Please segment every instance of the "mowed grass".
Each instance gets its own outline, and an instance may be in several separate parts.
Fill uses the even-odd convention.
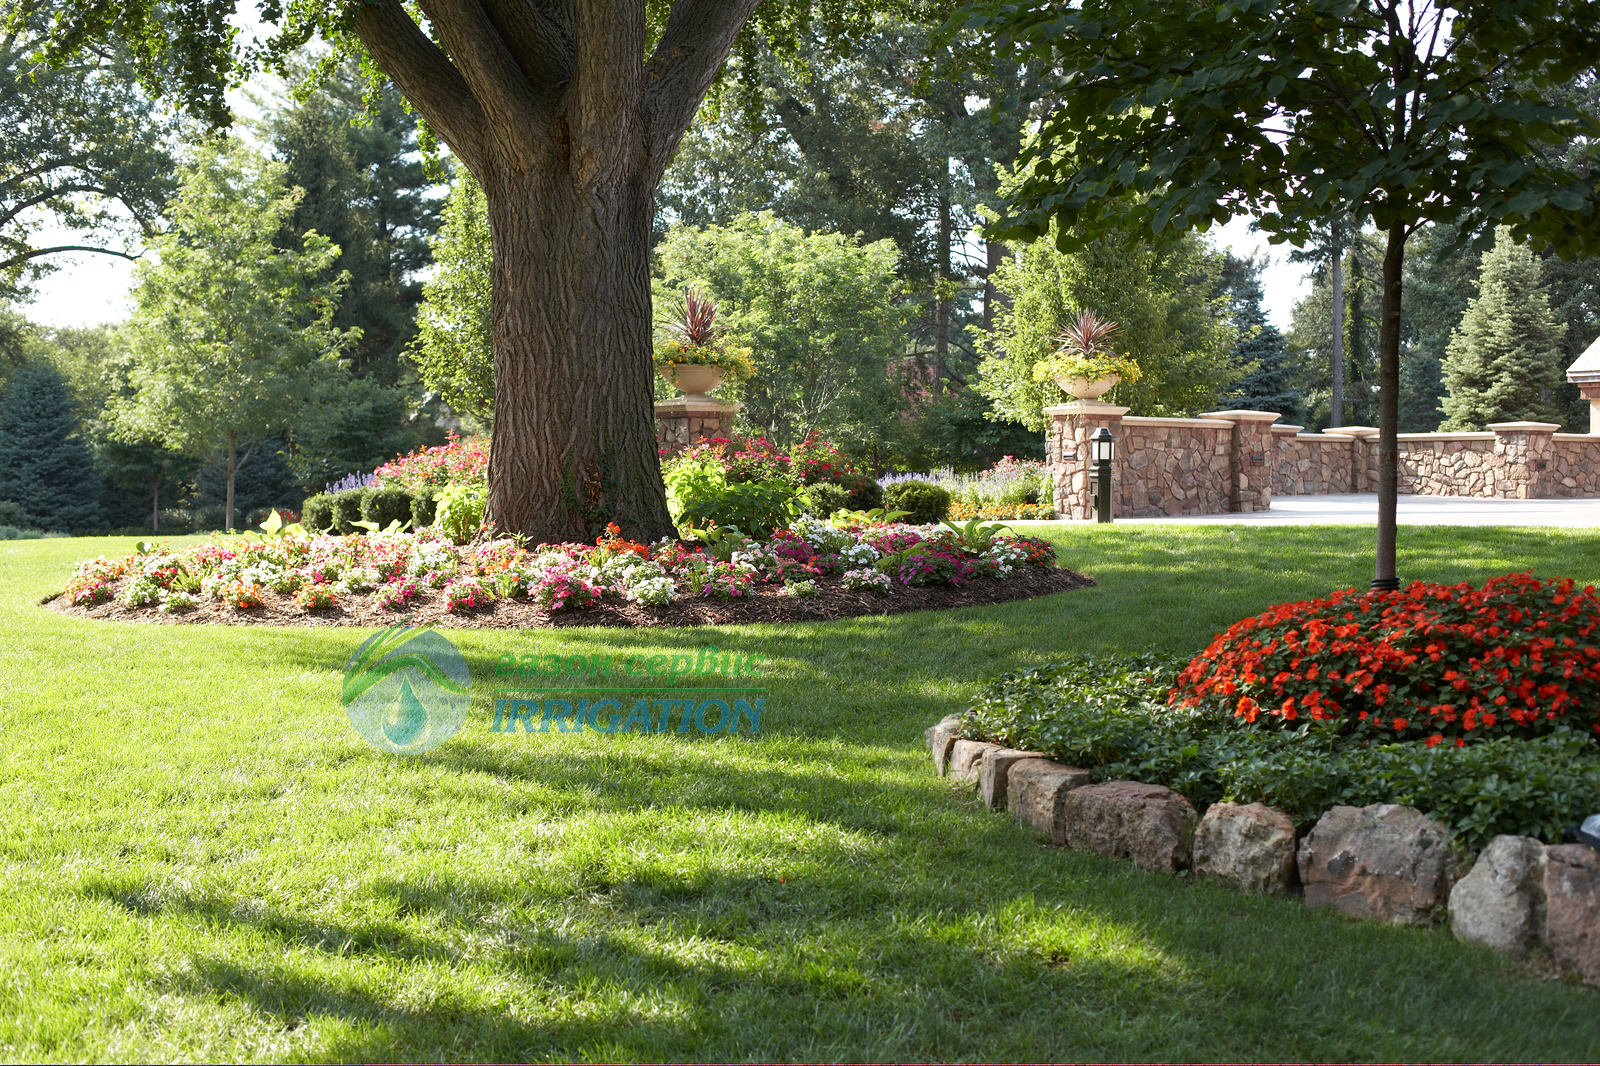
[[[131,540],[0,543],[0,710],[6,743],[0,757],[0,1055],[12,1060],[723,1060],[1068,1059],[1085,1060],[1592,1060],[1600,1056],[1600,997],[1431,930],[1385,928],[1307,910],[1299,901],[1245,896],[1054,848],[930,772],[921,730],[969,700],[980,679],[1078,650],[1196,649],[1220,628],[1269,604],[1367,582],[1370,528],[1111,527],[1052,530],[1067,563],[1098,578],[1098,587],[1000,607],[802,625],[676,630],[447,631],[471,662],[482,693],[465,730],[433,753],[405,759],[374,751],[353,733],[337,701],[343,665],[368,630],[109,624],[68,619],[35,606],[83,556],[126,552]],[[759,737],[490,733],[492,665],[501,654],[679,652],[705,645],[766,655],[773,665]],[[1600,582],[1600,531],[1402,528],[1402,576],[1475,581],[1514,569]]]

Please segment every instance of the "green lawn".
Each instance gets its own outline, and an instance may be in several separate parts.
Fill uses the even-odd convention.
[[[68,619],[36,607],[80,557],[125,552],[131,540],[0,542],[0,712],[6,725],[0,800],[5,820],[0,898],[0,1046],[6,1059],[589,1059],[1592,1060],[1600,1055],[1600,998],[1433,931],[1376,927],[1055,849],[930,772],[921,730],[968,699],[977,679],[1081,649],[1194,649],[1241,614],[1368,579],[1370,528],[1112,527],[1054,531],[1066,562],[1098,578],[1099,587],[1000,607],[817,624],[668,631],[449,631],[482,679],[500,654],[690,650],[704,643],[767,655],[775,666],[760,737],[491,734],[486,704],[443,748],[410,760],[378,753],[354,735],[337,702],[342,665],[367,631],[109,624]],[[1402,528],[1401,575],[1455,581],[1521,569],[1600,582],[1600,531]]]

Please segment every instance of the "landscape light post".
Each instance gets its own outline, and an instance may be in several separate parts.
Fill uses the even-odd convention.
[[[1111,466],[1114,450],[1114,438],[1105,426],[1099,426],[1090,438],[1095,466],[1094,476],[1097,482],[1096,491],[1096,520],[1099,524],[1112,522],[1111,507]]]

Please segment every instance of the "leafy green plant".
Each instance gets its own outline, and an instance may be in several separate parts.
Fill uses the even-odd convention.
[[[851,493],[842,486],[831,483],[820,483],[806,486],[802,492],[803,506],[803,513],[825,519],[836,512],[847,508]]]
[[[798,491],[784,482],[765,481],[761,482],[727,484],[687,503],[681,512],[680,521],[687,525],[711,524],[718,527],[731,526],[751,536],[762,538],[769,537],[773,530],[784,527],[802,512]]]
[[[301,507],[301,525],[307,530],[313,533],[326,533],[333,529],[335,522],[332,497],[324,492],[306,498]]]
[[[457,544],[465,544],[478,534],[482,526],[487,500],[487,487],[480,484],[457,484],[446,487],[436,495],[436,508],[433,526],[443,532]]]
[[[733,553],[744,549],[751,543],[751,539],[734,526],[691,528],[685,530],[682,539],[688,542],[699,542],[705,545],[705,555],[714,561],[725,562],[731,561]]]
[[[362,512],[364,499],[373,490],[366,488],[355,488],[336,493],[331,496],[332,522],[333,531],[341,535],[346,535],[358,532],[361,527],[357,524],[364,520]]]
[[[386,528],[398,523],[397,529],[403,529],[412,522],[412,496],[405,489],[396,487],[376,487],[369,490],[361,502],[362,519],[378,528]]]
[[[965,550],[981,554],[991,547],[996,536],[1003,530],[1014,532],[1009,526],[998,522],[985,523],[980,518],[973,518],[960,525],[954,524],[947,520],[943,524],[954,533],[957,543]]]

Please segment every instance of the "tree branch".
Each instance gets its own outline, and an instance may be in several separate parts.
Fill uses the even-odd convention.
[[[570,24],[534,0],[481,0],[486,16],[537,91],[558,90],[571,79],[574,59],[574,44]]]
[[[491,22],[479,0],[420,0],[420,6],[439,35],[456,69],[472,91],[496,138],[503,138],[522,147],[547,142],[546,128],[536,120],[548,109],[548,102],[542,101],[506,43]]]
[[[676,0],[661,39],[645,70],[645,86],[649,178],[657,181],[669,163],[680,140],[759,0]]]
[[[0,273],[21,265],[33,259],[52,254],[67,252],[90,252],[109,255],[126,259],[130,261],[138,261],[144,253],[132,253],[96,246],[76,246],[68,245],[29,250],[0,261]]]
[[[586,181],[604,177],[616,178],[638,142],[647,23],[644,0],[577,0],[575,7],[575,43],[574,75],[568,109],[572,137],[574,170]]]
[[[373,0],[361,6],[350,27],[372,57],[469,170],[481,174],[485,159],[486,141],[490,133],[484,112],[468,85],[443,51],[426,37],[398,0]]]

